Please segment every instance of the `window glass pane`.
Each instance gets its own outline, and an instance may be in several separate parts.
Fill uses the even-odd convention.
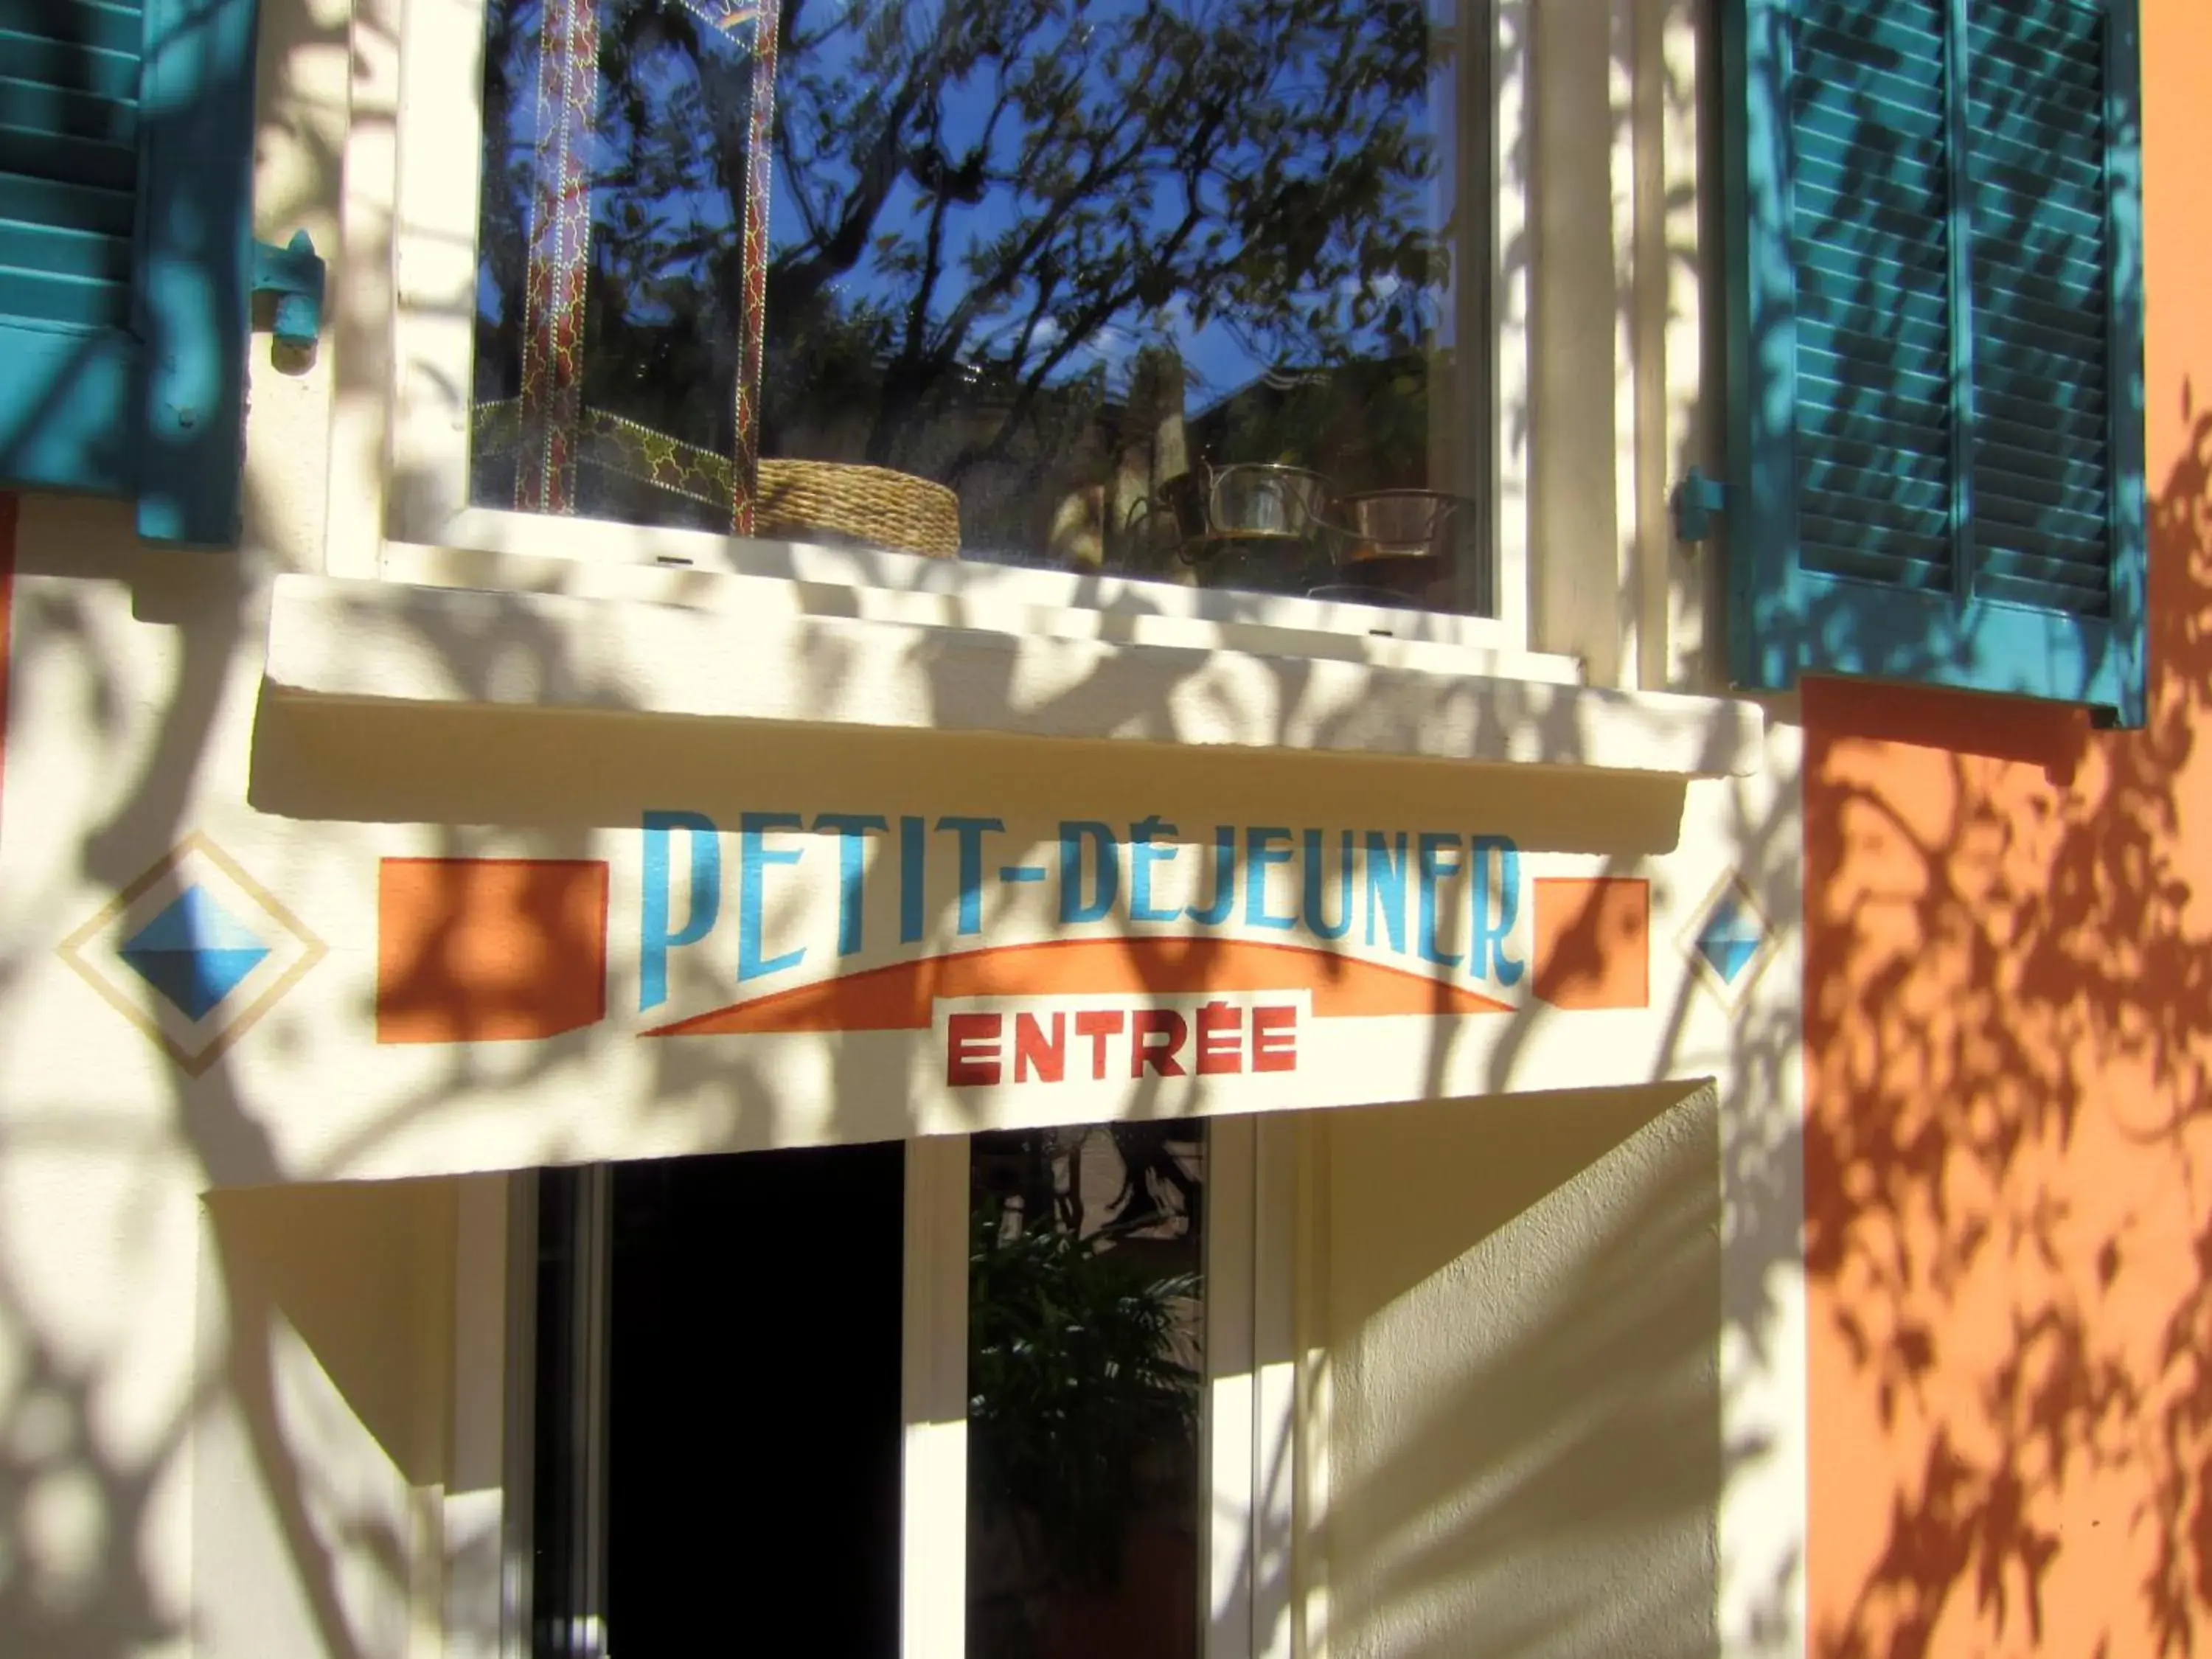
[[[1205,1303],[1201,1275],[1206,1158],[1203,1126],[1186,1121],[975,1135],[971,1152],[968,1659],[1078,1659],[1140,1654],[1150,1659],[1196,1659],[1202,1529],[1200,1433]]]
[[[1488,528],[1488,0],[489,0],[471,495],[477,503],[886,547],[1200,584],[1492,611]]]
[[[471,495],[477,504],[711,529],[728,529],[741,331],[740,252],[755,28],[743,7],[665,0],[492,0],[486,11],[483,181],[479,239]]]

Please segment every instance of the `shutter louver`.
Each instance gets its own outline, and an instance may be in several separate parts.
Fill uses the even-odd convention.
[[[246,360],[253,263],[251,227],[255,0],[0,0],[0,485],[118,495],[135,501],[139,535],[150,541],[217,547],[234,545],[240,530]]]
[[[131,316],[134,204],[137,176],[137,111],[143,20],[137,6],[106,0],[0,0],[0,313],[67,328],[127,327]]]
[[[2106,184],[2105,46],[2101,9],[2068,0],[1980,0],[1969,16],[1966,88],[1973,143],[1968,156],[1972,257],[1973,456],[1972,528],[1977,597],[2097,618],[2110,615],[2112,598],[2109,222]]]
[[[1948,590],[1953,581],[1950,317],[1942,300],[1949,256],[1942,10],[1936,0],[1893,0],[1878,15],[1856,0],[1806,0],[1794,20],[1792,243],[1797,273],[1796,345],[1798,510],[1802,556],[1808,568],[1911,588]]]

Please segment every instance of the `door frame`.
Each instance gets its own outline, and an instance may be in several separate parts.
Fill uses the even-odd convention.
[[[1200,1457],[1208,1525],[1200,1559],[1204,1659],[1292,1659],[1299,1481],[1297,1286],[1297,1115],[1271,1114],[1207,1120],[1205,1395]],[[532,1473],[534,1409],[536,1171],[465,1179],[458,1190],[452,1474],[442,1498],[445,1650],[455,1659],[528,1659],[530,1645]],[[941,1659],[964,1650],[969,1143],[961,1134],[913,1138],[905,1143],[902,1413],[901,1659]]]

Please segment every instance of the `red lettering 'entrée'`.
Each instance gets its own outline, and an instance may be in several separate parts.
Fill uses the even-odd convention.
[[[1060,1084],[1066,1081],[1069,1043],[1087,1044],[1090,1080],[1105,1082],[1115,1059],[1125,1060],[1128,1079],[1232,1076],[1246,1073],[1279,1073],[1297,1071],[1298,1008],[1293,1004],[1265,1004],[1245,1011],[1223,1000],[1203,1004],[1191,1018],[1174,1009],[1098,1007],[1044,1014],[966,1012],[949,1015],[946,1024],[945,1078],[949,1087],[996,1087],[1007,1079],[1009,1057],[1012,1085]]]

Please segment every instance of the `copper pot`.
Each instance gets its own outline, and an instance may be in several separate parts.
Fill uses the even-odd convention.
[[[1390,489],[1353,495],[1341,502],[1342,528],[1348,543],[1346,557],[1352,562],[1386,557],[1429,557],[1449,564],[1454,557],[1468,521],[1471,520],[1474,502],[1443,492],[1423,489]]]
[[[1452,592],[1458,585],[1475,614],[1495,615],[1490,555],[1477,502],[1464,497],[1429,489],[1389,489],[1347,496],[1340,505],[1337,529],[1341,580],[1358,582],[1445,608],[1456,608]]]

